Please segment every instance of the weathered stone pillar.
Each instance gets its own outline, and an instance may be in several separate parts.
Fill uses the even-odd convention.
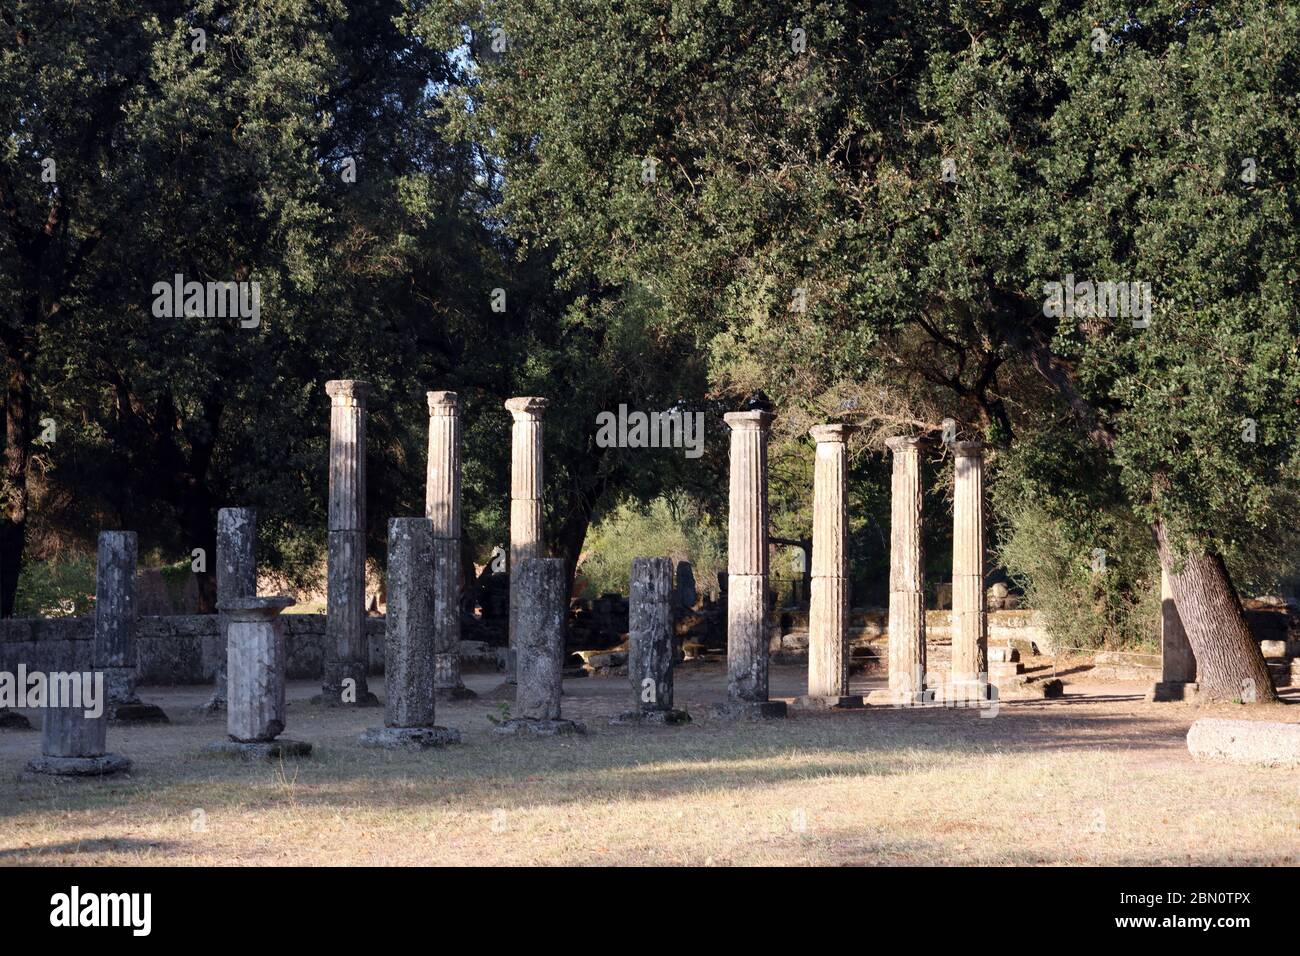
[[[512,583],[517,584],[516,646],[518,674],[515,709],[518,715],[495,728],[498,733],[514,734],[525,733],[547,736],[564,733],[585,733],[585,725],[561,718],[561,697],[563,670],[565,615],[567,605],[568,583],[564,560],[557,558],[525,558],[512,568]]]
[[[131,760],[107,751],[106,740],[109,708],[107,678],[102,670],[86,668],[88,656],[93,659],[96,650],[92,648],[89,655],[75,642],[66,642],[68,646],[53,652],[52,670],[78,675],[72,679],[80,685],[80,700],[60,700],[73,706],[43,708],[41,755],[28,762],[27,770],[38,773],[63,776],[97,776],[111,774],[131,769]]]
[[[433,537],[434,639],[434,688],[439,697],[457,699],[477,696],[464,686],[460,673],[461,539],[461,479],[459,402],[457,393],[448,391],[431,391],[427,393],[429,424],[426,488],[426,516],[432,521]]]
[[[366,454],[366,404],[370,390],[369,383],[352,380],[327,381],[326,390],[331,399],[328,508],[327,647],[321,702],[328,706],[376,706],[379,700],[368,690],[368,648],[364,625],[365,614]]]
[[[785,716],[785,703],[768,701],[768,642],[766,612],[768,572],[767,438],[773,415],[765,410],[726,413],[724,419],[731,429],[728,534],[727,623],[728,631],[728,703],[714,706],[712,712],[719,717],[764,718]]]
[[[921,452],[927,443],[924,439],[898,436],[885,442],[892,452],[890,581],[888,620],[888,675],[890,696],[897,703],[918,703],[924,701],[926,662],[926,639],[923,537],[923,490],[921,470]]]
[[[837,423],[816,426],[809,430],[816,443],[809,622],[808,685],[807,695],[796,700],[797,707],[812,709],[861,707],[862,697],[849,695],[847,647],[846,642],[850,599],[847,558],[847,438],[856,428],[852,425]]]
[[[954,442],[953,537],[952,692],[957,697],[980,699],[987,695],[987,622],[985,600],[985,550],[983,472],[983,443],[978,441]]]
[[[256,514],[253,508],[223,508],[217,513],[216,568],[217,599],[219,604],[236,598],[251,597],[256,594]],[[229,616],[223,612],[220,616],[220,640],[214,693],[204,708],[209,711],[224,710],[227,705],[227,665]]]
[[[542,416],[548,405],[548,399],[537,397],[516,397],[506,401],[505,406],[513,415],[511,473],[510,544],[509,559],[510,583],[509,642],[512,651],[518,652],[518,619],[520,594],[515,570],[525,559],[542,557],[544,553],[542,505],[544,483],[543,436]]]
[[[689,714],[673,708],[674,687],[672,666],[674,606],[677,596],[673,581],[673,563],[671,558],[641,558],[632,561],[629,594],[629,623],[628,674],[632,689],[634,709],[613,719],[614,723],[651,722],[665,724],[682,724],[690,721]]]
[[[1197,679],[1197,664],[1177,608],[1167,573],[1161,568],[1161,642],[1162,670],[1161,681],[1155,684],[1147,695],[1147,699],[1153,701],[1169,701],[1194,699],[1198,690]]]
[[[240,595],[219,600],[218,609],[227,621],[227,740],[211,745],[210,750],[235,756],[258,757],[308,756],[312,750],[311,744],[289,739],[277,739],[284,729],[286,718],[286,657],[281,612],[296,602],[288,596],[263,597]]]
[[[167,717],[158,706],[143,703],[136,694],[137,650],[135,641],[138,618],[137,605],[137,534],[129,531],[105,531],[100,533],[98,541],[93,654],[93,669],[103,671],[108,701],[108,715],[110,720],[136,723],[167,722]]]
[[[431,747],[460,741],[459,732],[435,726],[435,653],[434,522],[428,518],[394,518],[389,520],[385,665],[385,727],[368,729],[361,737],[361,743],[372,746],[392,747]]]

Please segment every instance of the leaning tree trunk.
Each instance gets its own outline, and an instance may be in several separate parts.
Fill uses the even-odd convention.
[[[1199,693],[1215,699],[1272,702],[1278,699],[1258,643],[1249,630],[1239,599],[1222,558],[1216,553],[1192,549],[1176,572],[1178,560],[1170,546],[1164,524],[1158,522],[1154,527],[1162,567],[1168,576],[1178,612],[1196,660]]]
[[[30,376],[26,355],[14,355],[12,345],[6,359],[6,396],[5,419],[6,445],[3,456],[4,501],[0,521],[0,616],[9,617],[14,614],[18,581],[23,561],[28,503],[28,469],[31,452],[32,430],[32,402]]]

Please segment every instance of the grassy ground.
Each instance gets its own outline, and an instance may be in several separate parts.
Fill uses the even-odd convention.
[[[316,743],[314,758],[300,762],[243,764],[201,754],[203,745],[224,735],[224,718],[194,715],[205,688],[145,688],[144,698],[163,705],[174,720],[168,727],[110,728],[110,748],[135,760],[131,776],[109,781],[72,781],[23,778],[23,763],[40,748],[36,732],[0,732],[0,863],[109,864],[895,864],[1300,864],[1300,770],[1255,769],[1193,762],[1183,739],[1194,717],[1208,713],[1300,721],[1300,706],[1246,707],[1143,703],[1138,684],[1069,685],[1062,700],[1006,703],[992,720],[969,710],[898,710],[890,708],[736,725],[703,718],[706,703],[723,697],[725,676],[714,664],[678,673],[678,701],[698,716],[690,727],[646,729],[609,726],[602,717],[627,708],[631,694],[623,678],[567,681],[565,715],[587,720],[592,733],[586,738],[539,740],[494,738],[488,715],[500,713],[500,699],[442,707],[439,722],[462,729],[467,743],[443,751],[409,754],[367,750],[355,742],[360,730],[383,721],[381,711],[322,711],[305,700],[316,688],[294,684],[287,736]],[[794,695],[804,680],[801,668],[774,667],[772,695]],[[498,676],[470,676],[471,687],[491,692]]]

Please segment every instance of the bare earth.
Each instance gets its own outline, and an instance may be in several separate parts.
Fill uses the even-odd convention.
[[[588,721],[587,738],[505,739],[493,735],[489,715],[500,716],[506,696],[440,706],[439,723],[461,729],[465,745],[423,753],[372,751],[356,743],[362,729],[382,723],[382,710],[325,711],[306,700],[318,689],[307,682],[291,684],[288,737],[316,744],[314,757],[304,761],[243,763],[202,753],[205,744],[224,738],[224,715],[196,715],[208,688],[142,688],[142,698],[162,705],[174,721],[168,726],[110,727],[109,748],[135,761],[130,776],[111,780],[57,780],[23,775],[24,762],[39,751],[39,731],[0,731],[0,864],[477,864],[763,865],[768,864],[1300,864],[1300,771],[1199,763],[1187,755],[1184,736],[1195,717],[1209,714],[1300,722],[1300,695],[1272,707],[1144,703],[1141,684],[1067,684],[1063,700],[1003,703],[993,719],[971,710],[878,708],[741,725],[707,719],[706,706],[726,694],[721,666],[687,664],[677,672],[677,704],[695,714],[695,723],[678,729],[610,726],[605,718],[632,705],[626,678],[566,681],[565,716]],[[772,696],[794,697],[806,682],[801,666],[773,666]],[[468,675],[467,684],[488,696],[502,683],[498,674]],[[882,686],[862,681],[855,692]]]

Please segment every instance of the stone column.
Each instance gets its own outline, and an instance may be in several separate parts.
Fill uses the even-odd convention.
[[[138,620],[137,603],[137,536],[135,532],[119,531],[100,532],[98,541],[93,654],[93,669],[103,671],[108,703],[108,715],[110,720],[136,723],[167,722],[167,717],[158,706],[142,703],[136,692],[138,658],[135,640]]]
[[[107,677],[100,668],[88,669],[87,651],[76,646],[82,642],[65,642],[65,646],[52,652],[51,669],[77,675],[81,690],[80,700],[60,700],[73,706],[43,708],[41,755],[28,762],[27,770],[37,773],[64,776],[101,776],[129,770],[132,764],[129,759],[107,751],[106,740],[109,707]],[[93,659],[96,649],[92,648],[89,656]],[[92,686],[86,687],[86,680],[93,681]],[[129,534],[133,544],[135,535]]]
[[[517,587],[516,645],[518,676],[516,694],[515,716],[497,727],[496,732],[506,734],[527,733],[544,736],[566,733],[585,733],[585,725],[561,718],[561,696],[563,669],[565,617],[568,589],[567,572],[562,558],[525,558],[512,568],[512,578]]]
[[[766,614],[768,571],[767,438],[773,415],[763,410],[726,413],[724,419],[731,429],[728,534],[727,618],[728,642],[728,703],[713,707],[714,716],[752,718],[785,716],[785,703],[768,701],[768,642]]]
[[[217,599],[219,604],[236,598],[253,597],[256,593],[256,514],[253,508],[223,508],[217,513],[216,568]],[[219,617],[219,650],[214,694],[205,706],[208,711],[223,710],[227,705],[227,665],[229,616],[223,613]]]
[[[463,685],[459,658],[461,589],[461,479],[459,402],[457,393],[448,391],[431,391],[427,393],[429,424],[426,489],[426,516],[432,521],[433,541],[434,633],[434,688],[439,697],[458,699],[477,696]]]
[[[923,489],[921,471],[921,451],[928,444],[925,439],[898,436],[887,440],[886,444],[893,454],[891,485],[891,539],[888,626],[888,680],[891,699],[897,703],[918,703],[924,701],[926,662],[926,632],[924,582],[923,525]]]
[[[985,600],[985,557],[983,467],[983,443],[978,441],[954,442],[953,539],[952,685],[954,697],[982,699],[987,693],[987,622]]]
[[[808,685],[807,695],[796,700],[797,706],[814,709],[861,707],[861,696],[849,696],[847,643],[850,589],[847,561],[847,450],[846,439],[856,428],[852,425],[837,423],[816,426],[809,430],[816,443],[809,622]]]
[[[525,559],[542,557],[544,552],[542,517],[542,503],[544,482],[543,463],[543,414],[548,404],[548,399],[537,397],[516,397],[506,401],[505,406],[513,416],[512,437],[509,570],[510,576],[509,645],[512,652],[518,652],[518,633],[519,593],[515,570]]]
[[[1153,701],[1169,701],[1194,699],[1198,690],[1197,679],[1197,664],[1176,606],[1167,573],[1161,568],[1161,641],[1162,671],[1161,680],[1147,693],[1147,699]]]
[[[677,596],[673,581],[673,563],[670,557],[650,558],[640,557],[632,561],[629,594],[629,624],[628,673],[633,695],[633,709],[613,719],[613,723],[637,723],[682,724],[690,721],[689,714],[673,708],[674,685],[672,668],[674,607]]]
[[[280,738],[286,719],[286,655],[281,612],[296,602],[288,596],[263,597],[240,595],[219,600],[218,609],[227,620],[227,724],[228,740],[213,745],[208,749],[235,756],[254,757],[308,756],[312,749],[310,743]]]
[[[376,706],[379,700],[368,690],[368,649],[365,631],[365,586],[366,404],[370,390],[369,383],[352,380],[327,381],[326,390],[331,399],[328,510],[327,630],[325,671],[321,699],[326,706]]]
[[[394,518],[389,520],[385,665],[385,727],[368,729],[360,738],[363,745],[388,747],[431,747],[460,741],[459,732],[435,726],[435,658],[436,606],[434,580],[434,522],[428,518]]]

